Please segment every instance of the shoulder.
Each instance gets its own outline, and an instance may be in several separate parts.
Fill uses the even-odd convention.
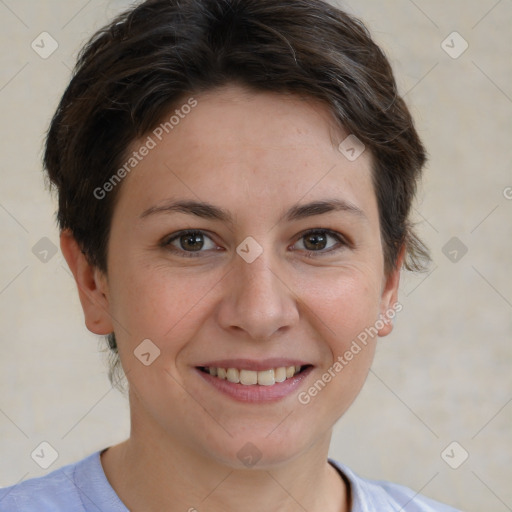
[[[26,480],[8,488],[0,488],[0,512],[70,512],[86,512],[90,509],[89,505],[95,502],[97,504],[112,503],[112,490],[109,486],[101,466],[99,451],[80,461],[60,468],[42,477]],[[127,509],[114,506],[111,510],[123,510]]]
[[[37,510],[43,512],[64,510],[68,507],[73,507],[72,510],[82,511],[81,502],[78,491],[73,483],[76,464],[66,466],[54,471],[49,474],[42,477],[29,479],[10,487],[0,489],[0,512],[25,512]]]
[[[438,502],[421,495],[409,488],[396,484],[388,482],[371,480],[360,477],[347,467],[329,458],[330,463],[336,467],[348,480],[350,484],[352,496],[352,512],[383,512],[400,510],[404,512],[461,512],[452,507]]]

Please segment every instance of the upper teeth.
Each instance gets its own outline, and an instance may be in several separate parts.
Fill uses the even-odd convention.
[[[208,367],[206,369],[211,375],[228,381],[234,383],[240,383],[244,385],[255,385],[255,384],[268,386],[285,380],[292,377],[301,370],[301,366],[290,366],[288,367],[279,367],[261,371],[246,370],[244,369]]]

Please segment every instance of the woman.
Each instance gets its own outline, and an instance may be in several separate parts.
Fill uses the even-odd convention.
[[[44,161],[50,180],[58,191],[62,250],[76,281],[88,329],[107,338],[114,357],[111,378],[126,374],[131,414],[130,439],[45,476],[1,491],[0,510],[19,511],[191,511],[243,510],[290,511],[454,511],[395,484],[366,481],[327,456],[333,426],[357,397],[370,368],[378,337],[389,335],[397,311],[400,268],[419,269],[428,254],[409,226],[409,210],[426,156],[406,106],[398,94],[389,63],[358,20],[320,0],[149,0],[120,16],[93,37],[80,54],[74,74],[49,128]]]

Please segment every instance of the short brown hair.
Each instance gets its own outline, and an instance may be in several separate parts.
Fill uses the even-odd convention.
[[[47,135],[44,164],[51,182],[57,188],[59,198],[58,221],[61,229],[69,228],[90,262],[103,271],[107,271],[107,248],[112,214],[121,186],[115,187],[106,197],[98,199],[94,192],[111,178],[123,163],[129,144],[156,127],[164,115],[185,98],[232,83],[238,83],[254,90],[293,94],[318,100],[326,105],[339,125],[362,141],[373,156],[373,182],[378,204],[386,273],[395,266],[401,247],[406,247],[405,268],[420,271],[428,258],[428,251],[412,230],[409,213],[426,155],[404,100],[399,96],[390,64],[361,21],[322,0],[148,0],[120,15],[94,35],[81,51],[71,80],[54,115]],[[115,336],[109,336],[110,347],[116,352]]]

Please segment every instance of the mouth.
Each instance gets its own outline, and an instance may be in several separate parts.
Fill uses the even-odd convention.
[[[196,373],[209,388],[215,390],[221,394],[239,402],[252,403],[252,404],[274,402],[296,393],[307,377],[312,371],[315,366],[299,361],[278,359],[258,362],[246,360],[230,360],[211,362],[194,368]]]
[[[246,386],[272,386],[277,383],[281,383],[296,376],[312,365],[293,365],[291,366],[282,366],[260,370],[243,369],[231,367],[226,368],[213,366],[201,366],[197,367],[200,371],[218,379],[227,381],[236,384],[240,384]]]

